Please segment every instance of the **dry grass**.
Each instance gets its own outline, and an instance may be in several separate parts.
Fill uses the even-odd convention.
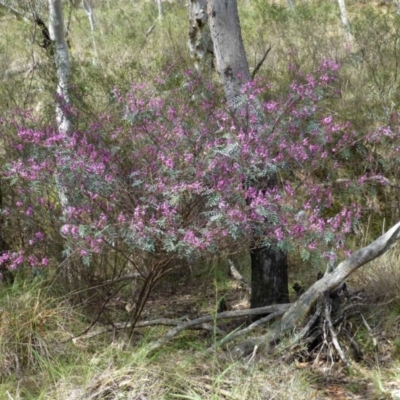
[[[137,353],[123,354],[115,349],[104,353],[96,355],[89,364],[85,381],[79,382],[69,375],[56,383],[53,389],[42,398],[49,399],[66,399],[70,400],[81,399],[172,399],[176,398],[193,399],[261,399],[277,398],[282,399],[305,398],[315,398],[318,393],[316,389],[309,386],[305,379],[306,375],[286,365],[280,365],[275,362],[261,361],[249,363],[240,361],[235,362],[226,357],[205,357],[199,352],[192,354],[180,352],[171,352],[160,354],[157,360],[149,360]]]
[[[388,252],[381,257],[375,260],[363,268],[357,275],[358,280],[360,287],[362,287],[366,294],[372,298],[376,304],[386,305],[385,306],[386,311],[389,308],[400,313],[400,246],[397,242]]]

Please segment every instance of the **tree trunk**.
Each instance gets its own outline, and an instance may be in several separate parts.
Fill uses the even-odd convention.
[[[56,107],[56,112],[58,128],[61,133],[69,133],[72,128],[72,122],[67,110],[70,100],[68,91],[69,75],[70,69],[68,49],[65,37],[61,0],[49,0],[49,13],[50,15],[49,28],[51,40],[54,42],[55,50],[55,60],[57,76],[58,79],[57,90],[58,99]]]
[[[54,50],[57,81],[56,119],[59,133],[64,134],[64,140],[68,141],[73,126],[70,112],[69,81],[70,68],[68,48],[65,38],[65,33],[61,0],[49,0],[49,28],[50,36]],[[61,209],[63,215],[66,220],[66,212],[70,203],[68,187],[64,184],[62,175],[60,171],[64,166],[60,166],[55,172],[54,176]],[[67,258],[62,264],[64,267],[62,273],[63,283],[68,286],[76,282],[72,276],[70,260]],[[64,146],[61,145],[59,151],[62,155],[63,162],[67,163],[70,158],[69,150]]]
[[[0,256],[10,250],[10,249],[5,236],[5,226],[4,219],[2,214],[0,214]],[[12,284],[14,281],[14,277],[12,272],[8,269],[6,265],[0,263],[0,280],[4,280],[8,284]],[[3,209],[3,197],[2,186],[2,182],[0,179],[0,213]]]
[[[295,9],[295,5],[294,0],[287,0],[287,3],[289,7],[292,11]]]
[[[252,275],[251,308],[263,307],[267,305],[289,303],[288,282],[288,274],[287,253],[273,247],[263,247],[251,250],[251,271]]]
[[[346,6],[345,4],[345,0],[338,0],[340,11],[341,20],[344,27],[347,40],[351,40],[352,38],[349,21],[348,20]]]
[[[236,97],[240,96],[242,86],[251,80],[251,77],[243,43],[236,0],[210,0],[209,7],[210,28],[216,60],[217,67],[224,89],[226,98],[229,106],[234,105]]]
[[[83,7],[88,17],[90,25],[92,39],[93,47],[93,55],[94,53],[93,61],[93,65],[97,65],[98,63],[98,55],[96,42],[95,35],[95,22],[93,8],[93,1],[91,0],[82,0]]]
[[[242,38],[236,0],[210,0],[209,13],[211,37],[213,41],[217,67],[224,89],[228,104],[234,113],[239,113],[239,109],[235,105],[235,99],[240,96],[242,86],[251,80],[251,76],[246,56]],[[260,307],[272,304],[288,302],[288,285],[287,258],[285,253],[279,250],[275,246],[255,248],[251,252],[252,290],[251,307]],[[274,177],[265,177],[271,185],[276,183]]]
[[[198,72],[203,72],[207,75],[211,75],[213,52],[213,44],[211,39],[210,28],[208,23],[207,6],[207,0],[190,0],[189,5],[189,47],[191,55],[195,61],[195,67]]]

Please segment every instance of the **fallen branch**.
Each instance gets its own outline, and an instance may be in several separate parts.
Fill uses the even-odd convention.
[[[387,178],[383,176],[379,175],[375,176],[371,176],[364,179],[364,182],[377,182],[400,190],[400,186],[395,183],[392,182]],[[353,182],[353,180],[346,178],[337,179],[334,183],[339,183],[337,184],[345,183],[349,183]],[[325,184],[326,187],[329,184]]]
[[[324,292],[332,290],[345,280],[348,276],[362,266],[385,253],[391,246],[396,241],[400,238],[400,221],[383,235],[367,246],[355,252],[349,257],[338,265],[331,273],[327,274],[322,278],[316,282],[294,303],[290,307],[284,315],[279,325],[275,330],[271,342],[275,342],[284,332],[292,331],[303,322],[316,302]]]
[[[29,20],[29,19],[25,17],[25,15],[9,5],[4,3],[4,1],[0,1],[0,8],[4,9],[11,13],[12,14],[19,20],[26,19],[24,20]]]
[[[186,329],[190,329],[191,327],[218,320],[223,319],[227,319],[255,315],[260,315],[270,313],[283,312],[289,308],[290,304],[278,304],[257,308],[244,310],[232,311],[225,312],[213,315],[209,315],[205,316],[186,322],[180,324],[173,329],[169,331],[166,335],[159,339],[150,346],[150,351],[154,351]]]
[[[239,337],[247,334],[252,331],[259,326],[268,322],[284,314],[285,310],[284,309],[275,312],[269,315],[254,322],[247,327],[227,335],[217,343],[217,347],[219,347],[229,342],[234,340]]]
[[[34,70],[43,65],[45,64],[43,63],[34,63],[26,65],[25,65],[13,68],[8,70],[4,72],[4,78],[8,78],[15,75],[24,74],[24,73],[29,74],[33,72]]]
[[[103,327],[95,330],[78,338],[83,339],[89,339],[95,336],[106,333],[113,332],[117,330],[129,328],[131,327],[131,323],[116,323],[109,327]],[[141,328],[146,327],[163,325],[164,326],[178,326],[182,324],[182,321],[164,318],[147,321],[140,321],[135,324],[135,328]],[[188,329],[207,330],[205,331],[215,332],[221,335],[226,335],[225,331],[213,325],[204,323],[190,328]]]

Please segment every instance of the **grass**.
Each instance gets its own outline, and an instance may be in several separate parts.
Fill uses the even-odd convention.
[[[228,394],[232,398],[265,398],[266,393],[273,394],[285,391],[285,398],[290,399],[290,390],[297,393],[301,389],[307,398],[309,390],[302,374],[293,375],[292,366],[279,365],[270,359],[248,364],[233,360],[228,353],[210,355],[204,352],[208,341],[200,340],[190,332],[185,334],[153,356],[148,356],[145,343],[162,334],[163,330],[159,328],[154,329],[144,336],[140,343],[131,348],[123,339],[111,334],[93,338],[88,341],[78,339],[68,340],[83,328],[81,315],[65,303],[46,294],[40,284],[26,283],[2,291],[0,296],[1,320],[1,349],[0,398],[23,399],[76,399],[133,398],[140,396],[152,399],[190,398],[217,399]],[[264,372],[270,369],[277,375],[267,386],[264,382]],[[290,380],[289,388],[284,377],[285,373]]]
[[[276,398],[280,399],[307,398],[323,399],[339,391],[358,394],[369,399],[377,399],[381,396],[389,396],[397,390],[395,384],[400,383],[400,359],[398,355],[397,327],[392,322],[397,319],[392,310],[375,317],[373,307],[364,314],[371,325],[378,340],[379,347],[373,347],[371,333],[361,330],[357,339],[368,356],[346,377],[338,370],[326,370],[324,366],[296,361],[289,364],[262,352],[249,359],[237,359],[233,351],[234,345],[214,353],[204,351],[215,341],[212,336],[190,331],[184,333],[150,356],[147,350],[148,344],[165,333],[168,328],[156,327],[143,331],[133,346],[128,344],[123,334],[119,332],[104,334],[89,339],[71,338],[83,331],[87,323],[76,307],[46,291],[47,283],[17,279],[13,287],[3,289],[0,293],[1,322],[0,329],[1,361],[0,386],[0,398],[23,399],[125,399],[142,397],[152,399],[257,399]],[[200,305],[199,314],[207,313],[216,306],[215,300],[221,293],[218,287],[212,287],[213,277],[197,277],[208,284],[207,302],[194,296],[193,301]],[[396,253],[396,249],[381,260],[381,264],[390,268]],[[398,297],[398,292],[386,296],[376,307]],[[179,303],[180,296],[187,298],[188,294],[176,293],[169,301]],[[153,302],[150,311],[156,315],[158,304]],[[228,278],[223,284],[223,290],[237,290],[228,287]],[[384,326],[385,332],[384,336],[377,334]],[[186,287],[187,293],[193,293],[192,287]]]

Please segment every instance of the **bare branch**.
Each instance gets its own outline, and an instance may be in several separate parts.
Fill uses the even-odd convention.
[[[167,326],[178,326],[182,324],[182,321],[164,318],[157,319],[148,321],[140,321],[135,324],[135,328],[139,328],[162,325]],[[116,323],[111,327],[103,327],[95,330],[87,334],[79,337],[81,339],[89,339],[95,336],[117,330],[129,328],[131,327],[131,323]],[[226,335],[226,332],[223,330],[210,324],[203,323],[197,326],[194,326],[188,329],[207,330],[205,331],[215,332],[221,335]]]
[[[284,309],[275,312],[269,315],[254,322],[250,325],[247,327],[228,335],[218,342],[217,347],[221,346],[229,342],[234,340],[239,337],[247,334],[255,329],[259,326],[268,322],[284,314],[285,310]]]
[[[4,9],[11,13],[12,14],[19,20],[29,20],[24,14],[12,7],[4,3],[4,1],[0,1],[0,8]]]
[[[182,331],[191,327],[221,319],[237,318],[238,317],[254,315],[260,315],[270,313],[283,312],[289,308],[290,304],[277,304],[264,307],[244,310],[232,311],[225,312],[213,315],[209,315],[202,317],[183,323],[182,323],[175,328],[169,331],[166,335],[155,342],[150,346],[150,351],[154,351],[160,347],[165,343],[182,332]]]
[[[321,279],[313,284],[294,304],[292,304],[281,320],[280,326],[274,331],[274,341],[284,332],[295,329],[303,320],[306,317],[317,300],[325,291],[329,291],[336,287],[357,269],[385,253],[390,248],[392,244],[400,238],[400,221],[383,235],[367,246],[355,252],[349,257],[338,265],[331,273],[327,274]]]
[[[258,62],[253,71],[251,74],[251,80],[254,80],[254,78],[257,73],[265,61],[268,55],[272,48],[271,45],[266,51],[264,55],[259,62]]]
[[[400,190],[400,186],[392,182],[387,178],[383,176],[377,175],[379,176],[372,176],[368,177],[363,181],[368,182],[377,182]],[[338,183],[338,184],[342,183],[346,183],[353,182],[353,180],[346,178],[342,178],[334,181],[334,183]],[[329,184],[325,184],[326,187]]]
[[[331,319],[331,303],[329,291],[325,291],[327,292],[324,292],[325,302],[325,318],[327,322],[330,333],[331,334],[332,342],[341,359],[346,366],[346,367],[350,367],[350,364],[345,355],[344,352],[341,347]]]

